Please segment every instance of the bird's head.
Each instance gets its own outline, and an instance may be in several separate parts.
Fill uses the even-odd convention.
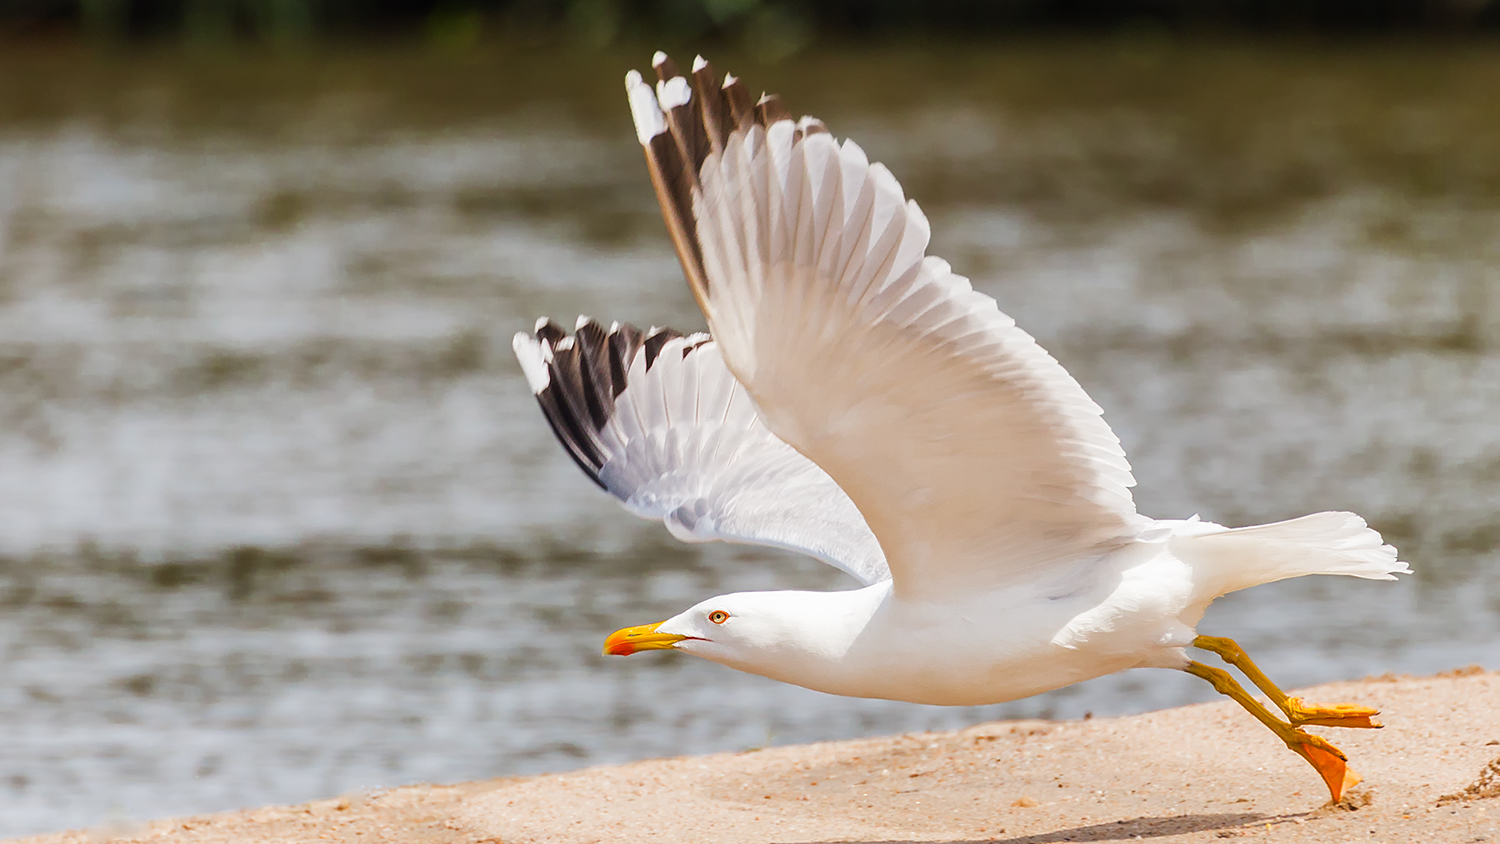
[[[850,592],[831,593],[778,591],[733,593],[709,599],[666,621],[622,629],[608,636],[602,651],[607,655],[626,656],[647,650],[677,650],[754,673],[778,675],[791,664],[839,657],[869,618],[869,609],[849,600]]]
[[[684,612],[665,621],[618,630],[607,638],[603,650],[606,655],[626,656],[648,650],[677,650],[720,661],[719,657],[730,656],[741,650],[747,651],[770,644],[778,638],[778,614],[765,598],[766,593],[738,593],[720,596],[704,601]]]

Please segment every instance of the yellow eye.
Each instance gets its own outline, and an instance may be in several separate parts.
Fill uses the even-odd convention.
[[[729,614],[721,610],[715,610],[708,615],[708,619],[715,624],[722,624],[729,619]]]

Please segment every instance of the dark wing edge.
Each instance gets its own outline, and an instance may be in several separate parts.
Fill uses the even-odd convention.
[[[550,320],[539,320],[533,334],[517,333],[512,346],[549,425],[571,458],[593,481],[639,518],[662,521],[676,538],[688,542],[726,541],[762,545],[807,554],[870,584],[890,577],[880,545],[852,501],[824,471],[768,430],[747,393],[724,365],[715,343],[705,334],[686,335],[668,328],[641,329],[619,322],[607,329],[581,316],[572,335]]]
[[[615,401],[628,386],[628,373],[638,351],[644,350],[646,367],[649,371],[666,342],[688,336],[671,328],[653,327],[644,331],[627,323],[614,323],[607,331],[592,319],[580,315],[572,335],[548,318],[538,319],[532,335],[521,332],[514,336],[513,349],[549,425],[574,462],[601,488],[609,490],[599,474],[612,455],[601,434],[615,412]],[[699,334],[694,339],[707,340],[707,335]]]
[[[747,87],[735,77],[727,74],[721,82],[710,64],[701,56],[696,57],[689,77],[680,74],[674,62],[660,50],[653,56],[653,67],[658,78],[654,95],[637,70],[628,72],[625,83],[635,123],[664,219],[692,290],[705,312],[709,285],[701,244],[695,232],[694,189],[699,187],[699,170],[710,155],[722,154],[732,131],[756,125],[764,127],[793,117],[778,95],[764,94],[754,103]],[[819,119],[806,116],[795,123],[793,138],[829,131]]]

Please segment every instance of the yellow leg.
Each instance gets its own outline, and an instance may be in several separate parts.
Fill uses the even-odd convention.
[[[1335,803],[1339,800],[1344,789],[1359,783],[1360,777],[1347,767],[1347,757],[1339,750],[1321,737],[1307,733],[1292,725],[1282,721],[1252,696],[1226,671],[1193,661],[1188,664],[1186,671],[1207,681],[1218,691],[1234,700],[1275,733],[1292,750],[1301,756],[1319,772]]]
[[[1227,663],[1241,671],[1284,712],[1293,726],[1314,725],[1353,728],[1381,728],[1381,724],[1373,720],[1379,710],[1350,704],[1338,704],[1331,706],[1315,706],[1306,704],[1299,698],[1289,696],[1273,683],[1258,667],[1239,644],[1232,639],[1221,637],[1197,636],[1192,646],[1216,653]]]

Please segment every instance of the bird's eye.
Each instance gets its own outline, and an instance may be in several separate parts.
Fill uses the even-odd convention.
[[[722,624],[729,619],[729,615],[727,612],[720,610],[715,610],[708,615],[708,619],[715,624]]]

